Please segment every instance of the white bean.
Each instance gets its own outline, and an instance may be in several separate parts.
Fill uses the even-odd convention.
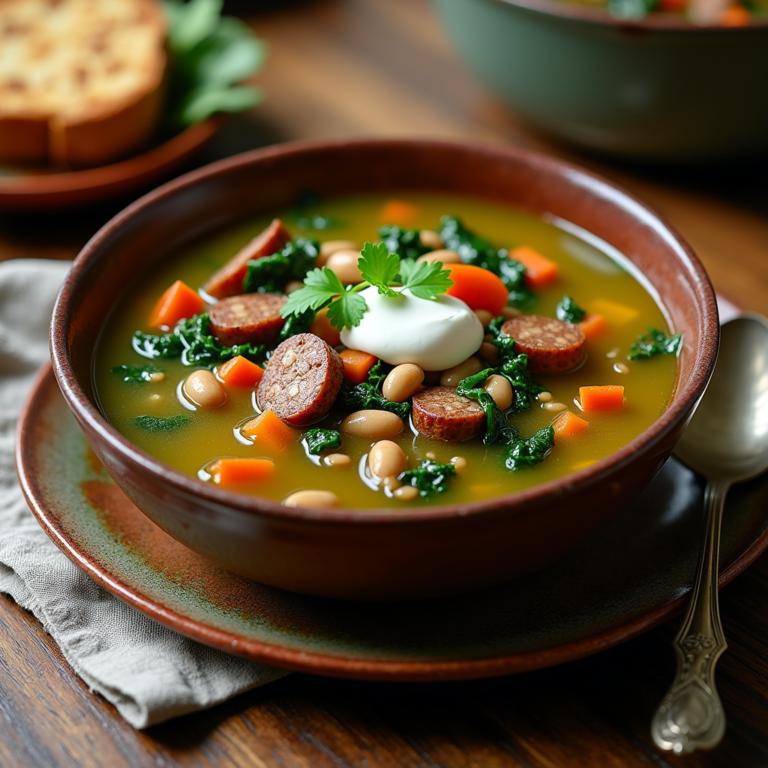
[[[504,376],[493,374],[486,379],[481,385],[484,390],[489,393],[501,410],[506,410],[510,407],[513,397],[513,393],[511,385],[508,379]]]
[[[351,462],[350,456],[342,453],[333,453],[324,457],[323,461],[328,466],[348,466]]]
[[[320,255],[323,263],[333,254],[342,250],[347,250],[358,251],[358,245],[354,241],[346,240],[330,240],[320,244]]]
[[[227,401],[227,396],[223,386],[209,370],[198,370],[189,375],[185,381],[183,387],[184,394],[195,404],[203,408],[212,409],[222,405]]]
[[[510,319],[518,317],[522,314],[520,310],[511,306],[507,306],[502,309],[501,315],[506,319]]]
[[[439,234],[433,230],[420,230],[419,236],[421,243],[425,246],[438,250],[444,248],[444,244]]]
[[[462,262],[461,256],[457,252],[445,249],[440,249],[438,250],[432,251],[418,257],[417,261],[422,261],[430,263],[440,262],[444,264],[457,264]]]
[[[390,440],[380,440],[372,447],[368,457],[368,464],[371,474],[375,477],[381,479],[392,477],[396,477],[406,470],[408,465],[407,458],[402,449],[398,444]]]
[[[385,398],[392,402],[404,402],[413,396],[419,389],[425,377],[424,372],[418,365],[407,363],[399,365],[392,369],[385,379],[382,386],[382,392]]]
[[[283,500],[282,505],[289,507],[312,508],[325,508],[338,506],[339,502],[337,495],[331,491],[323,490],[303,490],[291,494]]]
[[[490,323],[494,318],[491,312],[487,310],[483,309],[476,309],[474,311],[484,328],[487,328]]]
[[[419,493],[418,489],[412,486],[401,486],[393,492],[393,496],[399,500],[404,501],[411,501],[418,497]]]
[[[358,261],[361,255],[359,251],[353,250],[339,250],[332,254],[326,261],[324,266],[334,272],[341,282],[345,285],[358,283],[362,281],[362,275],[358,266]]]
[[[462,379],[480,372],[483,368],[481,361],[476,357],[472,356],[458,365],[448,370],[444,371],[440,379],[440,385],[455,388]]]
[[[375,440],[390,439],[398,435],[403,429],[403,421],[395,414],[387,411],[375,410],[360,410],[351,414],[344,419],[340,427],[341,431],[360,436],[371,438]]]

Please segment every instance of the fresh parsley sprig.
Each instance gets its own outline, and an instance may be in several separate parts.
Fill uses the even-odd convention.
[[[311,310],[315,311],[328,307],[327,316],[331,324],[340,330],[345,327],[358,326],[369,307],[359,292],[368,287],[376,287],[381,295],[393,298],[400,297],[400,291],[394,290],[393,285],[400,286],[401,291],[409,288],[413,296],[432,301],[453,285],[449,271],[443,270],[441,262],[432,264],[410,260],[401,260],[399,256],[390,252],[384,243],[373,244],[366,241],[358,261],[363,281],[353,286],[344,286],[334,272],[327,267],[312,270],[307,274],[302,288],[291,293],[280,314],[285,318]]]

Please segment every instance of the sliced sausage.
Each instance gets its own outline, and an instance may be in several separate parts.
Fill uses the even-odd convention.
[[[296,426],[308,425],[325,416],[335,402],[343,381],[343,362],[338,353],[317,336],[306,332],[291,337],[280,344],[272,354],[257,390],[258,406],[263,410],[271,409],[283,422]]]
[[[230,297],[222,300],[209,309],[212,333],[226,346],[238,344],[272,344],[276,339],[285,322],[279,313],[287,299],[280,294],[254,293]]]
[[[437,386],[426,388],[415,394],[412,400],[412,416],[414,425],[419,432],[434,439],[452,442],[467,440],[480,434],[486,426],[486,417],[484,411],[477,402],[457,394],[455,387]]]
[[[507,320],[501,327],[501,333],[512,337],[515,341],[516,352],[528,354],[528,367],[531,372],[564,373],[578,367],[583,361],[585,353],[585,336],[579,327],[556,319],[532,315],[526,315]]]
[[[279,219],[274,219],[270,225],[242,249],[226,264],[214,274],[203,287],[204,291],[215,298],[220,299],[235,295],[242,294],[243,282],[246,275],[248,261],[271,255],[280,251],[292,238]]]

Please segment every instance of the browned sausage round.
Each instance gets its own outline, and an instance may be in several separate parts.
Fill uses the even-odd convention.
[[[528,367],[531,372],[561,373],[569,371],[579,366],[583,362],[585,351],[585,336],[579,327],[556,319],[532,315],[510,318],[501,326],[501,333],[512,337],[515,341],[515,351],[528,354]]]
[[[258,405],[264,411],[270,409],[283,421],[294,426],[301,426],[311,424],[326,415],[335,401],[343,380],[343,363],[339,354],[318,337],[307,332],[290,337],[278,346],[270,358],[264,374],[257,388]]]
[[[285,322],[279,313],[286,300],[281,294],[254,293],[229,297],[212,306],[209,311],[212,333],[226,346],[238,344],[270,344],[275,341]]]
[[[275,254],[283,248],[290,240],[290,235],[279,219],[275,219],[269,226],[250,242],[208,280],[203,289],[212,296],[219,299],[243,293],[243,282],[246,275],[248,261]]]
[[[415,394],[412,400],[412,415],[414,425],[419,432],[434,439],[451,442],[467,440],[479,434],[485,428],[486,418],[484,411],[476,401],[458,395],[453,387],[438,386],[426,388]]]

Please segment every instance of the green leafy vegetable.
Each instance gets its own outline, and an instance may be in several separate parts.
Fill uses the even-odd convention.
[[[420,496],[425,497],[436,492],[445,492],[448,488],[448,479],[455,474],[455,468],[453,464],[444,464],[428,460],[422,460],[420,467],[406,471],[400,474],[398,478],[404,485],[409,485],[418,489]]]
[[[406,260],[401,263],[400,268],[403,290],[407,289],[416,297],[429,300],[435,300],[439,294],[445,293],[454,284],[448,271],[443,269],[441,263],[432,263]]]
[[[506,249],[496,250],[491,243],[465,228],[459,219],[453,216],[444,216],[441,220],[441,228],[439,233],[446,249],[456,251],[461,257],[463,262],[484,268],[499,276],[509,291],[508,303],[517,306],[529,306],[536,298],[527,286],[525,279],[525,268],[523,264],[509,257]]]
[[[136,366],[138,365],[120,365],[112,368],[111,372],[120,376],[124,382],[133,383],[144,383],[152,380],[152,374],[165,372],[161,369],[152,365]]]
[[[363,278],[368,284],[377,288],[379,294],[397,298],[400,294],[389,287],[396,279],[401,266],[400,259],[397,254],[390,253],[384,243],[373,244],[367,241],[361,252],[361,257],[359,261],[360,270]]]
[[[508,469],[515,471],[535,466],[543,461],[551,451],[554,446],[554,430],[551,426],[540,430],[527,439],[522,439],[512,443],[506,452],[505,465]]]
[[[304,438],[309,454],[318,455],[327,449],[338,449],[341,445],[341,437],[339,432],[335,430],[317,428],[306,431]]]
[[[310,309],[302,313],[289,317],[279,334],[276,342],[276,346],[290,337],[298,334],[307,332],[317,313]]]
[[[260,69],[267,52],[266,44],[257,38],[245,23],[233,17],[221,17],[222,0],[193,0],[183,3],[178,0],[164,0],[164,7],[168,21],[168,44],[170,51],[170,78],[168,102],[169,121],[174,129],[182,128],[203,120],[215,112],[224,111],[233,112],[245,110],[262,101],[262,91],[251,86],[237,85]]]
[[[337,224],[337,222],[330,217],[311,213],[307,210],[319,204],[320,200],[318,194],[313,190],[304,190],[301,194],[297,202],[292,211],[293,218],[298,228],[304,230],[324,230]]]
[[[182,427],[192,420],[184,415],[178,415],[171,417],[159,417],[146,415],[138,416],[134,419],[134,425],[147,431],[161,433],[173,431]]]
[[[368,409],[389,411],[396,414],[403,419],[407,418],[412,407],[409,402],[398,403],[387,400],[381,392],[383,382],[391,368],[379,360],[370,368],[366,381],[359,384],[353,384],[345,378],[339,397],[341,403],[355,410],[363,410]]]
[[[287,243],[279,253],[249,261],[247,265],[247,271],[243,283],[243,292],[277,293],[282,292],[285,285],[288,281],[294,280],[303,281],[309,270],[314,268],[319,252],[319,242],[314,238],[304,238],[300,237],[295,240]]]
[[[668,338],[664,332],[650,327],[648,333],[638,337],[638,342],[632,345],[629,357],[630,360],[641,359],[646,359],[658,355],[677,355],[682,345],[682,332]]]
[[[210,320],[208,315],[204,313],[191,318],[180,321],[171,333],[160,335],[150,335],[137,330],[132,341],[134,350],[146,358],[169,358],[180,357],[184,365],[203,365],[211,367],[220,362],[241,355],[252,360],[262,359],[266,351],[264,346],[247,344],[224,347],[217,338],[210,333]]]
[[[493,398],[481,385],[489,376],[495,373],[495,369],[489,368],[478,373],[461,380],[457,386],[456,393],[461,396],[477,401],[482,408],[486,415],[486,432],[483,438],[484,444],[489,445],[497,443],[509,444],[518,439],[518,432],[508,421],[504,413],[498,406]]]
[[[419,230],[407,229],[394,225],[386,225],[379,228],[378,233],[389,252],[396,254],[402,259],[416,259],[420,256],[433,250],[433,248],[425,245],[421,242]]]
[[[586,315],[586,311],[579,307],[570,296],[565,295],[556,308],[556,314],[557,318],[564,322],[575,324],[581,322]]]

